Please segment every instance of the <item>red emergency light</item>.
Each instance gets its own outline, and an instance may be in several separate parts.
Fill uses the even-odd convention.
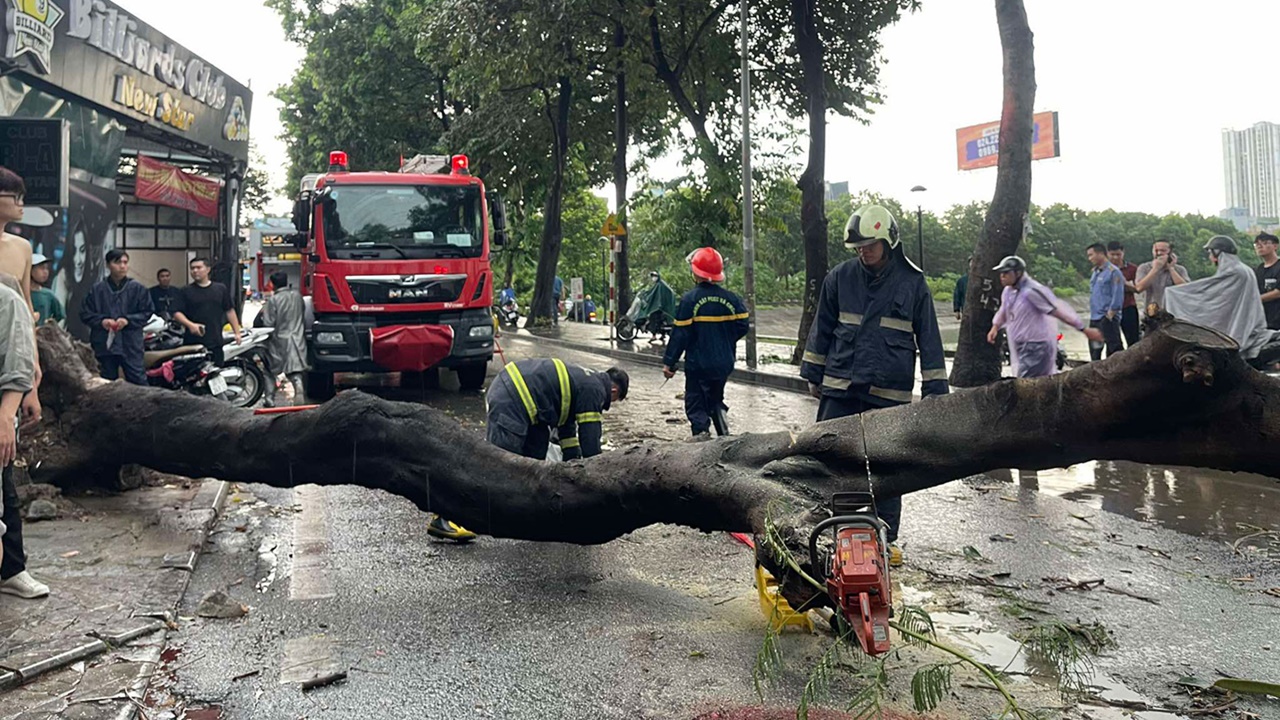
[[[345,172],[349,170],[348,155],[345,151],[331,151],[329,155],[329,172]]]
[[[436,265],[434,268],[434,273],[438,275],[442,275],[448,273],[448,267],[441,265]]]
[[[469,174],[469,161],[466,155],[455,155],[451,157],[451,168],[453,174]]]

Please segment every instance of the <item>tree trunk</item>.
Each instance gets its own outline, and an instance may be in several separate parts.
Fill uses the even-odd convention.
[[[553,170],[544,210],[544,222],[535,282],[535,291],[528,321],[534,325],[549,325],[556,312],[556,299],[553,292],[562,240],[562,215],[565,174],[569,149],[569,123],[572,100],[572,80],[567,76],[560,76],[558,83],[558,96],[554,111],[549,97],[544,96],[554,141]]]
[[[615,128],[615,153],[613,165],[616,217],[619,226],[624,229],[624,233],[616,238],[617,250],[615,263],[616,287],[615,307],[619,317],[629,307],[631,292],[628,236],[627,229],[628,179],[627,152],[629,137],[627,95],[627,74],[624,68],[624,52],[627,38],[624,25],[619,21],[615,26],[614,46],[618,56],[618,68],[615,75],[616,87]]]
[[[1267,411],[1280,403],[1280,382],[1247,367],[1229,336],[1176,320],[1125,352],[1054,377],[1002,381],[979,388],[816,424],[796,435],[786,432],[726,437],[702,444],[648,444],[622,449],[587,460],[554,464],[526,459],[494,448],[438,410],[424,405],[392,402],[351,390],[311,411],[261,417],[207,398],[107,381],[91,374],[66,331],[47,325],[38,330],[46,400],[67,448],[56,457],[27,458],[35,481],[62,484],[136,464],[162,472],[288,487],[304,484],[364,486],[397,494],[479,532],[500,537],[579,543],[602,543],[649,524],[665,522],[711,531],[763,532],[769,518],[786,530],[787,543],[803,564],[808,530],[825,514],[812,512],[839,490],[866,490],[868,462],[877,498],[906,494],[994,468],[1056,468],[1092,459],[1131,460],[1277,475],[1275,448],[1280,442],[1280,413]],[[784,578],[776,558],[760,557]]]
[[[791,0],[795,37],[803,71],[809,121],[809,141],[808,164],[798,183],[802,193],[801,222],[805,259],[805,280],[802,315],[798,333],[798,343],[793,353],[792,364],[800,363],[817,308],[821,286],[828,271],[828,224],[825,212],[825,114],[827,107],[825,87],[824,48],[815,23],[816,0]]]
[[[1004,256],[1015,254],[1022,239],[1031,197],[1033,116],[1036,87],[1033,57],[1033,37],[1022,0],[995,0],[1003,57],[1004,98],[999,139],[999,157],[995,194],[984,223],[983,235],[974,253],[975,261],[966,295],[958,348],[950,380],[953,387],[972,387],[996,381],[1001,375],[1001,353],[997,347],[988,343],[986,337],[999,304],[1001,288],[998,277],[990,271]]]

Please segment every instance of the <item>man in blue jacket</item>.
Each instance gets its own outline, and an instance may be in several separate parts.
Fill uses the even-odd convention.
[[[690,422],[694,441],[709,440],[712,422],[720,436],[729,434],[725,405],[723,399],[725,386],[735,364],[736,344],[749,330],[749,315],[741,299],[734,293],[716,284],[724,281],[723,258],[715,249],[704,246],[689,256],[692,272],[698,285],[682,297],[675,317],[674,325],[663,361],[663,375],[669,379],[675,375],[675,368],[681,357],[685,355],[685,410]]]
[[[80,315],[82,321],[90,330],[90,342],[101,369],[101,377],[110,380],[117,380],[122,369],[128,382],[137,385],[147,385],[143,356],[144,335],[143,329],[153,313],[153,306],[148,289],[140,283],[128,277],[129,255],[122,250],[114,249],[106,254],[109,276],[95,284],[81,306]]]
[[[901,250],[898,227],[891,214],[880,205],[868,205],[854,212],[846,226],[845,247],[856,250],[859,257],[838,264],[823,281],[817,312],[802,359],[801,376],[809,381],[811,394],[819,399],[818,421],[859,414],[865,411],[911,403],[915,380],[916,353],[919,349],[923,397],[949,393],[942,343],[932,299],[922,272],[907,259]],[[891,564],[900,565],[903,555],[896,545],[901,513],[901,497],[877,497],[877,513],[887,525]]]

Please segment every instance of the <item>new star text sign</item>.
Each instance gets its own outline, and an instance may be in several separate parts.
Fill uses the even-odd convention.
[[[957,168],[962,171],[996,166],[998,161],[1000,121],[960,128],[956,131],[957,141]],[[1060,142],[1057,112],[1043,112],[1033,115],[1033,134],[1032,159],[1036,160],[1060,157]]]

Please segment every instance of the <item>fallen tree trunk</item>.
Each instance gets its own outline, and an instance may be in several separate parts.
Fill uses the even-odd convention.
[[[801,432],[738,436],[700,444],[649,444],[620,449],[586,461],[553,464],[529,460],[496,449],[437,410],[423,405],[390,402],[353,390],[312,411],[266,417],[182,393],[106,382],[91,375],[66,332],[47,326],[39,330],[46,394],[68,439],[69,452],[41,464],[32,477],[54,483],[135,464],[174,474],[289,487],[305,484],[362,486],[392,492],[486,535],[531,540],[599,544],[649,524],[665,522],[711,531],[763,532],[768,517],[777,522],[802,566],[807,532],[833,491],[866,489],[868,462],[874,491],[880,497],[910,493],[990,469],[1059,467],[1091,459],[1115,459],[1276,474],[1280,433],[1280,383],[1241,362],[1229,337],[1194,325],[1172,322],[1126,352],[1055,377],[1005,381],[908,405],[820,423]]]

